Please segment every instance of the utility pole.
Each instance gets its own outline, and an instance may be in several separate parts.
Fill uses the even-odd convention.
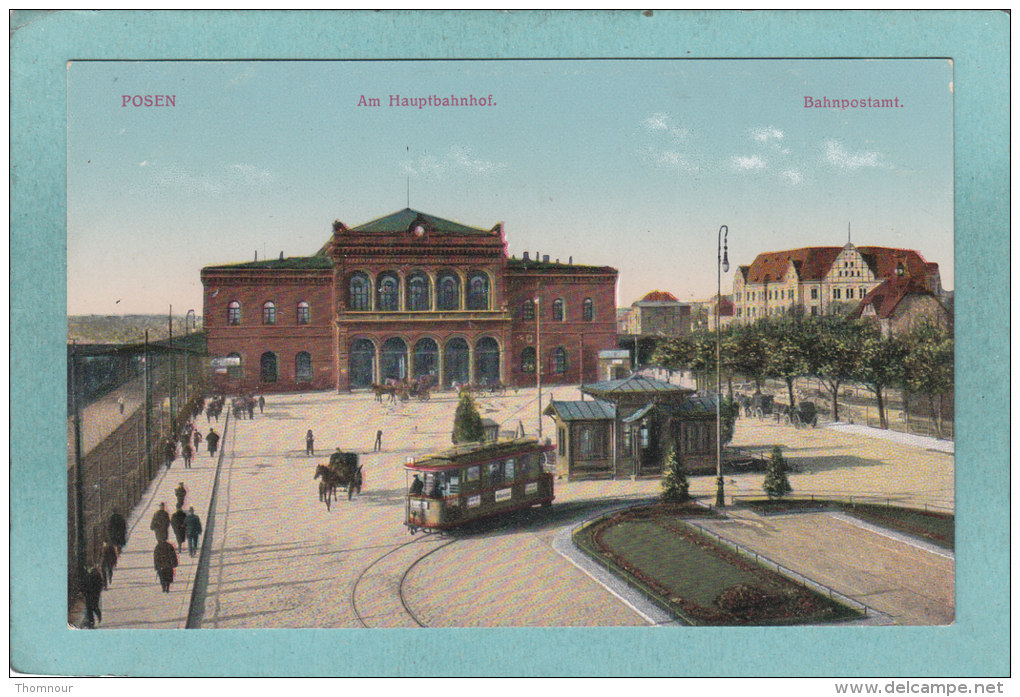
[[[152,480],[153,475],[152,471],[151,452],[152,448],[151,441],[151,398],[150,375],[149,333],[146,328],[145,333],[143,369],[144,393],[144,462],[146,477],[146,483]]]
[[[536,293],[535,301],[536,307],[536,377],[538,397],[538,436],[540,442],[543,434],[542,427],[542,383],[541,378],[543,362],[541,351],[541,313],[540,296],[537,290]]]
[[[73,413],[74,433],[75,497],[75,552],[77,568],[76,577],[81,581],[81,575],[86,567],[86,553],[84,511],[84,482],[82,454],[81,396],[79,392],[79,380],[76,342],[72,340],[71,355],[71,392]]]

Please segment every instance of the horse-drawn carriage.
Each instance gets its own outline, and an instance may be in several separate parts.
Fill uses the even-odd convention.
[[[818,413],[815,404],[812,402],[804,400],[799,403],[796,409],[790,411],[790,421],[795,427],[806,426],[817,427]]]
[[[360,493],[363,484],[362,467],[358,463],[358,455],[354,453],[342,452],[338,449],[330,457],[329,465],[317,465],[313,479],[320,479],[319,488],[319,500],[325,503],[327,510],[330,510],[332,501],[338,499],[337,490],[342,489],[346,490],[349,501],[354,493]]]
[[[773,396],[759,393],[755,393],[751,398],[750,403],[750,415],[760,419],[773,414],[775,403]]]
[[[377,400],[381,402],[384,396],[388,397],[390,402],[405,401],[414,398],[420,401],[429,401],[431,388],[435,385],[435,375],[425,375],[418,378],[399,380],[390,377],[382,384],[373,383],[372,388]]]

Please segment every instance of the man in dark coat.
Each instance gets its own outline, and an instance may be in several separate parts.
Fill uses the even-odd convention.
[[[170,518],[169,514],[166,510],[166,504],[164,502],[160,504],[159,508],[154,514],[150,524],[150,529],[154,531],[157,541],[165,541],[168,539],[170,523]]]
[[[209,433],[207,434],[206,439],[210,456],[215,456],[220,438],[219,434],[216,433],[214,429],[210,429]]]
[[[181,451],[185,469],[190,469],[193,452],[190,442],[185,442],[182,446]]]
[[[311,429],[309,429],[306,434],[306,455],[314,455],[314,438],[313,433]]]
[[[85,623],[88,628],[94,628],[96,619],[101,622],[102,616],[100,605],[100,599],[104,584],[103,577],[100,571],[93,564],[86,572],[83,581],[83,592],[85,600],[85,606],[86,614]]]
[[[199,546],[199,536],[202,531],[202,525],[199,517],[194,512],[193,507],[190,507],[185,521],[186,533],[189,549],[189,554],[193,557]]]
[[[419,475],[416,474],[410,487],[409,493],[412,495],[419,495],[423,492],[424,488],[424,484]]]
[[[164,445],[164,455],[167,467],[170,468],[176,456],[176,443],[173,439],[168,437]]]
[[[174,569],[179,565],[177,554],[172,544],[165,540],[156,543],[154,550],[154,567],[158,575],[163,592],[168,593],[171,585],[174,579]]]
[[[126,543],[127,526],[124,518],[119,512],[114,511],[109,520],[109,535],[110,541],[116,548],[119,553]]]
[[[104,542],[101,550],[100,557],[104,584],[104,589],[109,587],[109,585],[112,581],[113,572],[118,560],[118,554],[116,548],[108,542]]]
[[[202,437],[199,430],[196,428],[193,432],[193,452],[198,453],[201,445]]]
[[[180,554],[182,550],[182,545],[184,541],[186,532],[186,522],[187,514],[183,511],[182,504],[178,504],[175,512],[170,519],[170,523],[177,541],[177,550]]]
[[[258,399],[258,403],[259,409],[260,414],[264,412],[265,401],[264,396],[260,395]]]
[[[175,488],[176,504],[177,508],[182,508],[187,494],[187,489],[186,489],[183,481],[181,481],[176,489]]]

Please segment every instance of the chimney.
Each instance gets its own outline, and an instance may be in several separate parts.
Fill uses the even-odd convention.
[[[528,251],[524,251],[522,256],[522,260],[525,262],[529,262],[529,255]]]
[[[284,258],[284,252],[282,251],[281,250],[279,259],[281,262]]]
[[[549,261],[549,255],[543,255],[542,259],[543,263],[548,263]]]
[[[568,264],[571,265],[572,265],[572,256],[568,257]]]
[[[254,261],[258,262],[257,250],[255,250],[255,256]]]

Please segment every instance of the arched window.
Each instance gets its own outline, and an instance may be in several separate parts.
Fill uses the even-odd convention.
[[[567,371],[567,351],[562,347],[556,347],[552,353],[552,372],[555,374],[565,374]]]
[[[593,302],[591,298],[586,298],[583,302],[583,317],[584,321],[593,321],[594,317],[594,311]]]
[[[442,310],[456,310],[460,309],[460,281],[458,276],[451,272],[447,272],[440,275],[437,284],[438,288],[437,309]]]
[[[261,381],[264,383],[275,383],[278,379],[278,364],[276,354],[272,352],[267,352],[262,354],[260,363],[261,375]]]
[[[349,362],[350,383],[352,388],[369,387],[375,380],[375,369],[376,351],[375,346],[370,340],[362,338],[352,342]]]
[[[430,338],[424,338],[415,343],[413,351],[413,364],[414,376],[417,378],[422,378],[426,376],[438,376],[439,354],[439,348],[437,342]]]
[[[475,380],[482,385],[496,385],[500,383],[500,349],[497,341],[491,337],[482,337],[475,345]]]
[[[564,306],[564,302],[562,298],[557,298],[552,305],[552,315],[553,321],[557,321],[561,322],[564,321],[565,315]]]
[[[231,301],[228,306],[228,314],[227,321],[228,325],[240,325],[241,321],[241,304],[237,301]]]
[[[535,304],[533,299],[529,298],[521,304],[521,319],[526,321],[535,319]]]
[[[408,278],[407,285],[406,309],[410,311],[427,311],[431,309],[430,292],[430,282],[428,276],[422,273],[415,273]]]
[[[536,368],[536,351],[534,347],[526,347],[521,351],[520,368],[521,372],[526,373],[534,373]]]
[[[295,381],[299,383],[304,383],[311,382],[313,378],[312,361],[310,353],[303,351],[297,354],[295,358]]]
[[[385,273],[380,275],[377,281],[377,302],[376,307],[378,311],[387,312],[399,311],[399,278],[393,273]]]
[[[277,319],[277,314],[275,304],[271,301],[266,301],[263,306],[263,323],[268,325],[275,324]]]
[[[381,367],[380,377],[383,382],[388,379],[401,380],[407,378],[407,345],[403,340],[397,337],[391,337],[384,342],[382,346],[380,369]]]
[[[227,358],[236,359],[236,365],[233,365],[234,361],[231,361],[232,364],[227,366],[227,374],[230,379],[239,379],[243,377],[243,365],[241,357],[239,353],[235,352],[228,354]]]
[[[443,386],[452,386],[455,382],[462,385],[469,382],[470,352],[467,341],[461,338],[454,338],[446,343],[443,353]]]
[[[366,311],[371,310],[371,285],[367,276],[363,273],[355,273],[350,280],[349,309],[353,311]]]
[[[480,272],[474,272],[468,279],[467,310],[485,310],[489,309],[489,283],[488,276]]]
[[[298,325],[310,323],[310,305],[305,301],[300,301],[297,306],[297,312],[296,316]]]

